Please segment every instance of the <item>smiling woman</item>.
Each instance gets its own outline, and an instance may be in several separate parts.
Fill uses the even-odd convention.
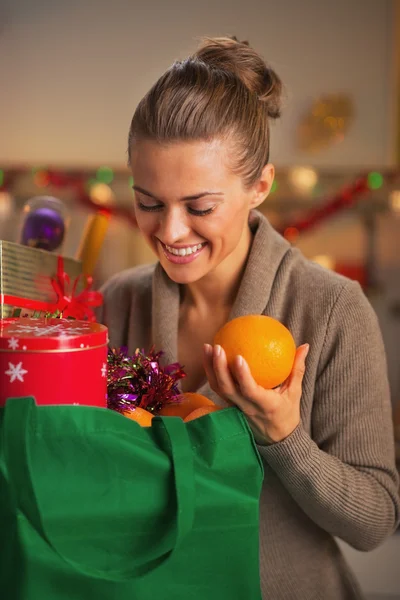
[[[112,346],[127,346],[132,353],[137,347],[163,350],[166,363],[181,362],[187,373],[182,390],[200,393],[220,405],[235,404],[245,415],[255,435],[264,464],[265,478],[260,503],[260,569],[263,598],[277,600],[323,598],[327,600],[359,599],[363,596],[334,539],[338,536],[357,549],[375,549],[395,528],[400,510],[390,402],[383,344],[376,317],[358,285],[309,261],[278,234],[256,209],[270,192],[275,172],[269,161],[269,123],[280,114],[281,83],[277,75],[247,43],[228,38],[206,39],[194,55],[171,66],[140,102],[134,114],[129,133],[129,161],[135,183],[135,212],[139,228],[156,255],[158,264],[139,267],[116,275],[103,289],[104,306],[100,317],[108,327]],[[248,314],[269,315],[287,326],[297,345],[292,372],[280,387],[270,390],[257,385],[242,356],[229,363],[221,345],[212,346],[215,333],[230,319]]]
[[[242,177],[232,172],[227,158],[231,142],[222,140],[185,142],[166,145],[153,140],[137,139],[131,148],[130,161],[134,180],[136,218],[139,228],[154,251],[168,276],[177,283],[195,283],[211,273],[221,281],[225,280],[228,288],[232,282],[225,279],[236,278],[245,263],[249,248],[251,233],[247,225],[249,211],[263,201],[273,183],[273,165],[267,165],[257,183],[251,187],[245,186]]]

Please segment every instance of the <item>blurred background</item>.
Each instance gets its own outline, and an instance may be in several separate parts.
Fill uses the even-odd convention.
[[[400,445],[400,76],[400,0],[225,0],[196,2],[188,0],[106,1],[0,0],[0,240],[18,241],[22,206],[32,196],[51,195],[64,201],[71,219],[63,253],[75,257],[89,216],[103,209],[111,216],[94,275],[97,286],[119,270],[154,259],[142,241],[132,214],[132,181],[126,165],[127,132],[136,105],[155,80],[173,61],[184,57],[196,48],[196,38],[203,35],[233,35],[249,41],[281,75],[287,89],[283,117],[272,129],[271,159],[278,169],[273,191],[261,208],[275,228],[313,260],[359,281],[378,314],[386,345],[395,422]],[[369,598],[400,598],[400,537],[398,533],[381,548],[364,556],[342,545]]]

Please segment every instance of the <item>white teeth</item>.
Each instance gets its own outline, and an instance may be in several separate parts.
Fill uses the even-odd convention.
[[[201,243],[194,246],[179,249],[171,247],[167,245],[166,246],[168,252],[177,256],[186,256],[191,254],[201,249],[202,248],[202,244]]]

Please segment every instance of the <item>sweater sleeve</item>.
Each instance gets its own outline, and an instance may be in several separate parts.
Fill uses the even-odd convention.
[[[280,443],[259,447],[260,453],[304,512],[319,526],[334,536],[341,538],[356,549],[366,551],[373,549],[392,533],[399,519],[400,505],[398,490],[399,481],[395,465],[393,423],[384,346],[376,316],[358,284],[349,281],[344,286],[331,311],[320,360],[320,369],[315,387],[312,417],[312,439],[300,423],[292,434]]]

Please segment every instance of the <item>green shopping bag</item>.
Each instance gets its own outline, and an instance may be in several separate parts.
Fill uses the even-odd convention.
[[[7,401],[0,418],[0,587],[6,600],[121,600],[260,599],[259,564],[259,499],[263,474],[261,461],[243,414],[233,408],[222,410],[186,424],[177,417],[154,417],[152,428],[142,428],[135,422],[109,410],[79,406],[37,406],[32,398],[18,398]]]

